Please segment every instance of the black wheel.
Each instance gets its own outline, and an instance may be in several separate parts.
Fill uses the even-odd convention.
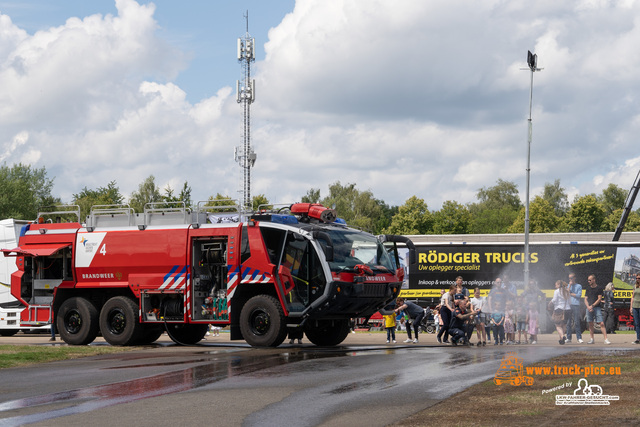
[[[2,329],[4,330],[0,330],[0,336],[2,336],[7,337],[16,335],[19,331],[18,329]]]
[[[430,325],[426,327],[426,332],[430,334],[435,333],[435,326],[431,325]]]
[[[100,313],[100,329],[105,340],[112,345],[126,346],[136,344],[143,331],[143,326],[139,323],[138,310],[138,304],[128,297],[118,296],[108,300],[103,307]]]
[[[167,326],[170,338],[176,343],[179,344],[192,345],[197,343],[203,339],[208,329],[208,324],[170,324]]]
[[[306,326],[305,333],[308,339],[313,343],[319,346],[334,346],[342,343],[349,333],[349,324],[348,320],[326,320],[322,321],[312,322]]]
[[[154,342],[163,334],[164,330],[163,326],[151,326],[145,325],[138,339],[137,344],[142,345],[150,344]]]
[[[286,337],[287,330],[284,313],[277,299],[273,297],[265,295],[258,295],[250,299],[244,306],[241,311],[240,318],[240,329],[246,342],[252,346],[257,347],[276,347],[282,343]]]
[[[74,345],[86,345],[94,341],[99,331],[98,316],[98,312],[94,305],[83,297],[73,297],[64,301],[56,313],[56,328],[61,337],[67,344]]]

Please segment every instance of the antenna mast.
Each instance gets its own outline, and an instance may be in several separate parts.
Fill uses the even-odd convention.
[[[256,159],[256,155],[251,147],[250,126],[250,105],[255,101],[255,80],[251,80],[251,62],[255,61],[255,39],[251,37],[248,31],[248,10],[244,16],[246,20],[246,32],[244,38],[238,38],[237,47],[237,57],[243,68],[243,79],[237,81],[237,102],[243,104],[243,145],[235,148],[235,159],[241,166],[243,173],[242,198],[242,207],[246,210],[251,210],[252,206],[250,184],[251,186],[250,169],[254,166]]]
[[[537,54],[533,54],[528,50],[527,63],[528,61],[528,68],[523,70],[531,70],[531,76],[529,106],[528,129],[527,152],[526,181],[526,193],[525,216],[524,230],[525,234],[524,249],[524,287],[528,286],[529,282],[529,252],[529,208],[530,172],[530,167],[532,135],[532,107],[533,85],[533,78],[534,72],[543,70],[537,67]]]

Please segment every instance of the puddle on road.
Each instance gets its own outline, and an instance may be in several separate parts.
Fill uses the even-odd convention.
[[[302,348],[280,353],[265,354],[261,351],[252,355],[246,351],[239,351],[238,355],[229,355],[227,351],[210,351],[199,353],[199,358],[184,359],[146,364],[138,364],[104,368],[105,369],[117,369],[146,368],[156,366],[177,366],[185,364],[197,365],[182,370],[126,381],[24,398],[0,403],[0,412],[16,411],[21,409],[41,407],[39,413],[14,417],[0,418],[0,426],[22,425],[74,414],[82,413],[113,405],[195,389],[221,380],[299,361],[345,356],[345,350],[336,348],[326,352],[318,352],[316,348],[306,350]],[[52,410],[51,405],[67,404],[65,408]],[[139,357],[128,360],[143,359]]]
[[[202,351],[180,354],[152,354],[145,357],[138,355],[120,355],[121,366],[103,368],[113,370],[139,369],[176,366],[176,371],[126,381],[41,395],[0,403],[0,417],[4,414],[7,418],[0,418],[0,425],[22,425],[87,412],[106,407],[194,389],[236,376],[251,374],[256,377],[303,374],[307,371],[335,370],[349,363],[344,356],[357,357],[404,353],[425,352],[439,354],[439,350],[425,348],[389,349],[382,347],[338,347],[332,348],[299,347],[274,349],[234,349]],[[478,364],[495,359],[497,355],[469,352],[452,352],[443,362],[445,366],[461,366]],[[339,395],[357,390],[392,387],[397,384],[398,378],[387,377],[372,382],[366,379],[348,384],[332,390],[332,394]],[[336,357],[335,364],[298,364],[284,370],[271,368],[302,361],[321,360]],[[36,413],[13,416],[23,409]]]

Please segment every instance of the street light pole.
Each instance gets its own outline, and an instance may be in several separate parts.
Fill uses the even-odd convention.
[[[525,221],[524,225],[525,231],[524,254],[524,286],[526,287],[529,282],[529,219],[530,179],[530,162],[531,154],[532,132],[532,105],[533,83],[533,76],[535,71],[540,71],[543,69],[537,67],[537,54],[533,54],[528,50],[527,62],[531,75],[529,106],[528,129],[527,155],[526,176],[526,192],[525,215]]]

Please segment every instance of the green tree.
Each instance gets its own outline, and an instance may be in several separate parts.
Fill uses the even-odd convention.
[[[556,215],[554,208],[551,203],[542,196],[536,196],[530,204],[529,221],[529,231],[533,233],[550,233],[557,232],[562,219]],[[521,208],[515,221],[508,229],[508,233],[524,233],[525,212],[525,208]]]
[[[258,211],[259,208],[262,204],[262,209],[265,209],[265,205],[267,205],[266,208],[271,208],[271,206],[268,206],[270,202],[264,194],[258,194],[260,195],[253,196],[252,199],[252,207],[253,211]]]
[[[376,200],[381,209],[382,213],[374,227],[374,233],[379,234],[381,233],[390,226],[393,216],[397,214],[399,209],[397,206],[390,206],[381,200]]]
[[[79,193],[73,195],[71,203],[80,206],[81,217],[81,221],[89,215],[92,206],[101,205],[117,205],[123,203],[124,198],[120,193],[115,181],[110,181],[106,187],[99,187],[95,190],[89,189],[85,186]]]
[[[471,232],[472,222],[472,218],[468,208],[465,206],[454,201],[445,201],[441,209],[433,214],[433,234],[467,234]]]
[[[477,197],[480,203],[485,205],[489,208],[497,208],[510,207],[516,210],[518,210],[522,205],[516,183],[499,179],[494,187],[484,188],[484,187],[478,190]]]
[[[602,192],[597,198],[598,202],[600,202],[603,208],[605,216],[608,216],[614,212],[615,210],[624,208],[625,203],[627,195],[627,191],[612,183],[610,183]]]
[[[187,181],[185,181],[182,188],[180,192],[177,196],[174,196],[174,189],[168,184],[164,189],[164,194],[162,197],[163,201],[170,203],[180,202],[184,202],[186,208],[193,208],[191,197],[192,190]],[[166,207],[176,207],[175,204],[168,205],[167,203]]]
[[[560,184],[560,180],[556,179],[553,184],[549,183],[545,183],[542,198],[551,204],[557,216],[561,217],[566,214],[569,208],[568,197],[566,193],[564,188]]]
[[[165,201],[163,197],[155,183],[155,177],[151,174],[139,185],[138,190],[133,192],[129,201],[130,207],[134,209],[135,212],[143,212],[145,204]]]
[[[359,228],[376,233],[376,226],[383,215],[383,211],[377,200],[374,197],[371,191],[359,191],[354,184],[341,185],[339,181],[329,186],[329,195],[320,201],[323,206],[331,208],[335,207],[338,217],[342,218],[351,226]]]
[[[4,165],[0,166],[0,218],[10,218],[32,220],[36,218],[39,209],[45,206],[60,204],[60,199],[52,196],[51,192],[53,185],[53,179],[48,179],[45,167],[39,168],[33,168],[29,165],[20,164],[13,164],[11,167]]]
[[[301,201],[303,203],[318,203],[320,199],[320,189],[311,188],[302,198]]]
[[[516,184],[512,182],[499,179],[494,187],[479,189],[477,195],[478,202],[468,205],[470,211],[473,219],[472,228],[473,233],[480,234],[496,234],[505,233],[515,220],[522,205],[520,201]]]
[[[237,200],[233,200],[228,196],[218,193],[214,196],[210,196],[207,201],[205,205],[207,207],[221,207],[216,211],[223,212],[235,212],[240,208],[235,205],[235,203],[238,203]]]
[[[580,197],[576,197],[565,217],[562,226],[562,231],[571,232],[596,232],[601,230],[605,216],[605,212],[603,207],[597,200],[595,195],[591,194]]]
[[[394,215],[389,227],[383,231],[389,234],[408,235],[429,234],[432,230],[434,220],[424,200],[413,195],[402,206],[398,207],[398,213]]]
[[[615,231],[618,225],[622,215],[623,209],[617,209],[605,218],[602,225],[602,231],[613,232]],[[628,216],[627,221],[624,227],[623,231],[640,231],[640,214],[636,211],[631,211]]]

